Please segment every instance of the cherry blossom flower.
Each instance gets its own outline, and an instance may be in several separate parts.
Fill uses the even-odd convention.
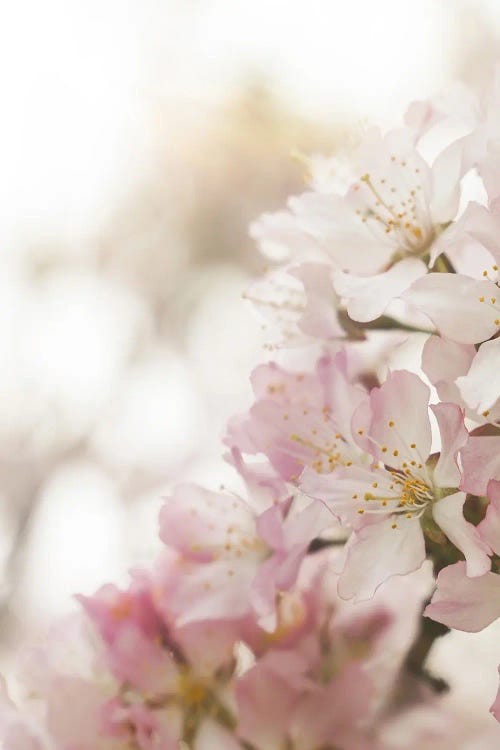
[[[303,346],[316,341],[345,338],[346,332],[338,318],[338,298],[334,290],[331,269],[327,264],[309,262],[282,268],[276,268],[266,272],[262,278],[253,283],[243,295],[244,299],[249,300],[264,318],[261,327],[266,339],[265,348],[270,350],[293,346]]]
[[[314,501],[298,512],[294,511],[292,498],[274,504],[259,514],[244,500],[229,493],[214,493],[192,485],[185,485],[177,488],[162,508],[160,519],[160,537],[169,548],[177,554],[169,558],[161,572],[161,585],[170,610],[177,618],[177,625],[199,620],[241,618],[253,613],[262,618],[273,614],[277,593],[290,587],[294,582],[311,540],[331,522],[331,517],[322,505]]]
[[[256,401],[247,414],[232,419],[229,423],[225,442],[248,454],[263,453],[284,480],[297,480],[305,465],[319,472],[331,472],[333,468],[353,460],[362,461],[362,452],[355,442],[351,432],[350,424],[353,412],[364,400],[366,393],[364,387],[351,382],[348,372],[348,359],[345,352],[340,352],[335,357],[325,356],[318,360],[315,373],[299,373],[289,372],[274,363],[258,367],[253,373],[251,379]]]
[[[439,404],[432,407],[441,432],[441,450],[437,462],[431,458],[431,427],[428,412],[429,390],[419,377],[407,371],[398,371],[391,374],[380,388],[373,388],[366,402],[360,405],[353,416],[352,425],[358,443],[374,461],[371,466],[353,464],[335,470],[331,476],[305,470],[299,484],[309,496],[322,499],[343,523],[355,525],[354,517],[356,513],[364,519],[355,529],[346,546],[344,570],[339,582],[339,591],[343,597],[370,597],[381,582],[391,575],[408,573],[418,568],[425,558],[425,535],[443,532],[452,544],[460,550],[466,558],[468,575],[479,576],[489,570],[491,549],[473,525],[465,520],[462,509],[466,498],[465,492],[459,490],[461,476],[456,457],[468,437],[461,411],[455,404]]]
[[[219,717],[223,724],[228,711],[226,691],[235,667],[234,647],[240,634],[233,626],[214,627],[206,623],[190,625],[177,629],[162,619],[164,612],[158,609],[153,613],[153,593],[145,578],[135,578],[126,592],[107,585],[93,597],[81,598],[92,624],[86,616],[73,617],[73,623],[64,621],[48,640],[30,654],[26,667],[28,698],[24,711],[18,710],[5,698],[0,714],[0,730],[19,741],[14,750],[118,750],[132,747],[142,750],[177,750],[181,739],[191,740],[206,721]],[[41,712],[37,709],[38,703],[46,708]]]
[[[263,217],[252,226],[252,233],[264,254],[287,258],[312,264],[303,285],[311,284],[307,303],[308,323],[314,336],[328,338],[345,335],[338,325],[335,309],[342,302],[353,320],[363,322],[374,320],[392,308],[392,301],[401,298],[425,314],[445,335],[449,335],[451,323],[443,316],[443,298],[448,308],[465,285],[469,293],[471,309],[477,308],[478,297],[490,298],[494,292],[485,284],[474,286],[468,257],[480,254],[496,281],[494,256],[489,253],[490,240],[474,230],[485,223],[476,217],[482,206],[473,207],[457,220],[460,196],[460,178],[472,165],[471,158],[463,158],[464,143],[460,142],[452,149],[447,149],[430,167],[416,148],[414,128],[405,128],[382,135],[377,129],[368,130],[356,148],[349,150],[352,177],[346,179],[344,188],[335,176],[324,179],[324,163],[311,160],[313,190],[289,200],[289,211]],[[307,309],[303,299],[301,303],[278,284],[279,294],[250,294],[259,303],[279,311],[287,338],[291,338],[290,320],[297,323],[297,313]],[[443,252],[458,272],[443,290],[439,274],[428,275],[428,267],[432,268]],[[475,312],[481,319],[481,334],[498,315],[487,320],[487,309],[485,305]],[[340,300],[335,297],[326,281],[331,278]],[[455,326],[453,334],[460,336],[460,329]],[[316,280],[312,276],[312,268],[317,268]],[[468,337],[480,336],[475,329]],[[490,334],[474,340],[485,340]]]

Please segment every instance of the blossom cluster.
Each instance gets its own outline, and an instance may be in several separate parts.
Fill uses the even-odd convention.
[[[456,96],[410,105],[403,127],[384,134],[371,128],[335,157],[308,159],[308,192],[290,199],[286,210],[262,216],[250,229],[270,267],[245,295],[264,318],[270,349],[280,361],[267,361],[252,372],[253,401],[247,411],[230,419],[223,439],[227,456],[245,488],[241,496],[225,489],[215,492],[187,483],[176,488],[161,509],[159,531],[165,549],[152,570],[133,571],[128,589],[106,585],[92,597],[79,597],[82,613],[57,624],[45,642],[23,655],[21,701],[14,703],[4,686],[0,710],[0,735],[9,750],[379,750],[498,747],[497,724],[470,744],[461,725],[439,707],[440,680],[426,672],[421,645],[452,628],[476,633],[500,616],[500,159],[496,135],[500,112],[500,92],[497,81],[480,100],[462,90],[459,108]],[[405,369],[391,367],[402,342],[420,344],[420,360]],[[427,155],[451,125],[463,133],[431,158]],[[492,698],[492,713],[500,722],[500,695]],[[285,363],[291,348],[301,368]]]

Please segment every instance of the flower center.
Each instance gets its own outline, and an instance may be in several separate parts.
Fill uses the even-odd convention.
[[[440,228],[433,225],[422,185],[419,180],[420,167],[410,158],[406,160],[391,156],[387,171],[388,177],[365,173],[353,187],[355,196],[356,214],[371,232],[393,246],[398,255],[425,255],[439,232]]]

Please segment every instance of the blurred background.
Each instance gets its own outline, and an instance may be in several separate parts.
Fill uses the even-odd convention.
[[[179,479],[195,479],[215,487],[229,476],[218,441],[226,419],[246,402],[249,369],[265,355],[260,328],[240,294],[261,264],[246,231],[249,222],[263,211],[280,208],[288,195],[303,189],[303,170],[291,156],[294,151],[331,153],[342,136],[362,123],[397,124],[409,100],[436,94],[447,82],[458,79],[480,89],[489,78],[500,51],[500,6],[497,0],[349,0],[84,0],[22,0],[3,5],[0,28],[0,172],[0,650],[5,664],[14,644],[44,627],[56,615],[71,608],[73,591],[89,593],[105,580],[121,580],[130,566],[150,561],[157,551],[156,518],[162,495]],[[437,668],[446,671],[459,653],[470,661],[458,695],[486,706],[496,678],[480,680],[478,658],[491,667],[492,634],[480,638],[458,635],[436,656]]]

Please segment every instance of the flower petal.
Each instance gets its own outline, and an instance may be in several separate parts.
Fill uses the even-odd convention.
[[[417,459],[424,465],[431,450],[431,429],[428,412],[428,405],[430,390],[417,375],[406,370],[399,370],[390,374],[380,388],[373,388],[370,393],[369,405],[361,404],[354,414],[352,422],[354,434],[359,445],[378,460],[395,467],[399,467],[404,462]]]
[[[482,539],[476,527],[465,519],[463,515],[463,507],[466,497],[465,492],[457,492],[438,501],[433,507],[433,518],[449,539],[466,557],[467,576],[480,576],[490,570],[491,562],[489,556],[491,549]]]
[[[500,413],[500,384],[498,376],[500,369],[500,339],[495,339],[482,344],[472,362],[467,374],[457,378],[456,383],[464,400],[470,408],[488,417],[492,423]]]
[[[414,282],[410,288],[401,295],[404,300],[416,307],[432,321],[442,336],[463,343],[477,343],[489,339],[500,327],[500,311],[490,305],[489,300],[496,297],[498,289],[494,283],[486,280],[480,281],[459,274],[437,273],[430,273]]]
[[[373,276],[355,276],[339,271],[334,274],[334,286],[337,293],[347,301],[347,310],[350,317],[354,320],[362,322],[371,321],[382,315],[392,300],[399,297],[414,281],[427,273],[427,268],[423,262],[414,258],[407,258],[394,265],[386,272]]]
[[[391,517],[379,523],[367,526],[353,533],[354,540],[350,544],[345,567],[339,579],[338,588],[339,595],[345,599],[355,598],[359,600],[371,598],[379,586],[388,578],[395,575],[405,575],[419,568],[425,559],[424,537],[418,520],[414,519],[399,518],[396,522]]]
[[[465,427],[463,413],[458,405],[449,403],[439,403],[431,406],[431,408],[437,419],[441,438],[441,447],[439,459],[434,471],[434,479],[439,487],[458,487],[461,479],[461,472],[458,465],[457,457],[460,450],[465,444],[469,434]]]
[[[462,405],[462,398],[459,388],[455,383],[456,379],[467,373],[476,353],[475,347],[470,344],[462,344],[434,335],[427,339],[422,352],[422,369],[436,389],[441,400],[456,403]]]
[[[488,484],[487,492],[490,502],[487,509],[485,518],[478,526],[478,530],[482,537],[490,546],[497,555],[500,555],[500,482],[492,479]]]
[[[466,562],[459,562],[443,569],[439,574],[437,580],[437,588],[430,603],[424,611],[425,615],[450,627],[469,632],[477,632],[486,627],[500,616],[500,575],[489,572],[479,577],[470,578],[466,575]]]
[[[462,464],[462,480],[460,488],[466,492],[480,496],[486,494],[490,479],[500,480],[500,436],[471,436],[460,453]]]

